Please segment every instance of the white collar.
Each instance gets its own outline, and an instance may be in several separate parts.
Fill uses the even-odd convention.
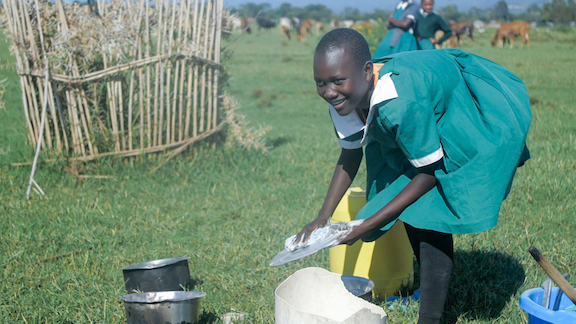
[[[412,0],[407,0],[409,1],[400,1],[397,6],[396,9],[400,9],[405,10],[407,6],[411,3],[412,3]]]
[[[374,105],[392,99],[397,98],[398,96],[394,83],[390,77],[391,73],[388,73],[380,77],[381,78],[377,82],[370,100],[370,109],[364,125],[355,109],[347,116],[340,116],[336,111],[332,105],[329,105],[330,109],[330,113],[337,133],[339,138],[342,139],[357,133],[363,130],[362,146],[367,143],[368,126],[372,120],[375,113]]]
[[[420,9],[420,13],[423,17],[427,17],[429,15],[433,13],[432,11],[430,14],[429,14],[425,12],[421,7]]]

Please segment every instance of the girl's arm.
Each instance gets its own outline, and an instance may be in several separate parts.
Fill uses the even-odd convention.
[[[440,17],[439,21],[440,29],[444,31],[444,36],[439,39],[437,43],[440,44],[447,40],[451,37],[453,32],[452,31],[451,27],[447,24],[445,20]]]
[[[346,149],[342,149],[341,153],[330,183],[326,197],[316,219],[305,226],[303,230],[298,234],[295,240],[297,241],[301,239],[303,244],[306,243],[312,231],[317,228],[326,225],[329,221],[337,206],[341,199],[344,195],[354,179],[360,166],[363,156],[363,152],[362,148],[350,150]]]
[[[398,195],[394,198],[385,206],[372,216],[366,219],[364,223],[354,228],[352,232],[341,242],[345,244],[351,245],[364,235],[379,229],[394,220],[408,207],[430,190],[436,186],[436,177],[434,176],[435,164],[431,166],[418,169],[418,173]]]
[[[401,29],[405,31],[409,30],[413,21],[413,19],[409,18],[408,18],[404,20],[398,20],[392,17],[389,17],[389,23],[393,25],[393,26]]]

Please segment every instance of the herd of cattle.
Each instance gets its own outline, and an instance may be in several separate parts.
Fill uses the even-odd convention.
[[[278,27],[280,34],[291,40],[294,34],[301,43],[313,31],[317,34],[325,32],[325,24],[321,21],[310,19],[301,20],[295,17],[293,18],[284,17],[280,18],[278,22],[274,20],[260,18],[256,19],[252,18],[241,18],[233,15],[223,22],[224,30],[228,33],[240,32],[252,33],[251,24],[255,22],[257,26],[258,30],[269,30]],[[530,24],[524,21],[514,21],[516,22],[501,23],[494,37],[491,42],[492,46],[503,47],[507,41],[511,49],[513,47],[515,39],[519,37],[522,43],[521,48],[525,45],[529,46],[529,36]],[[454,48],[463,44],[464,38],[468,38],[474,42],[473,31],[475,26],[469,22],[460,22],[450,21],[453,34],[449,41],[444,43],[442,47],[449,47]],[[363,28],[367,29],[376,26],[379,22],[375,20],[358,21],[346,20],[341,21],[337,19],[333,19],[329,25],[329,29],[340,28],[352,28],[359,29]],[[438,31],[436,35],[437,39],[443,36],[443,31]]]

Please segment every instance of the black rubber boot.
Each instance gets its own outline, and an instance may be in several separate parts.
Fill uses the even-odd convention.
[[[451,274],[453,267],[453,263],[452,258],[440,250],[425,242],[420,242],[420,307],[418,324],[438,324],[443,314],[448,291]]]

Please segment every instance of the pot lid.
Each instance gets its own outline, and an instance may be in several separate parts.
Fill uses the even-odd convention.
[[[162,267],[190,259],[190,257],[173,257],[175,258],[170,258],[155,260],[137,264],[130,265],[122,268],[121,270],[125,271],[126,270],[144,270],[158,268]]]

